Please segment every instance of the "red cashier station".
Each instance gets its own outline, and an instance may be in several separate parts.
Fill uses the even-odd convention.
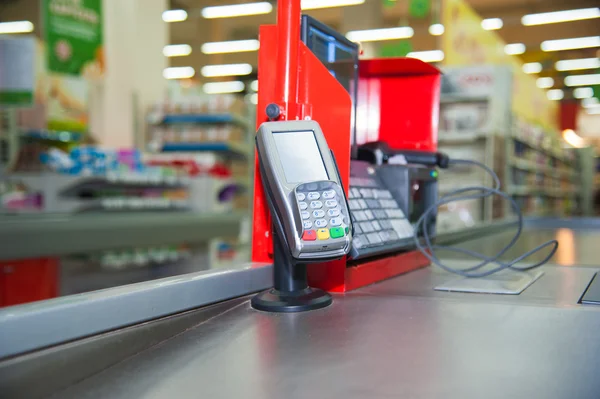
[[[436,154],[441,71],[414,58],[358,59],[357,46],[317,21],[301,15],[300,0],[278,1],[277,24],[260,27],[258,130],[264,122],[317,121],[336,161],[339,179],[354,219],[345,231],[353,234],[351,253],[335,260],[288,267],[282,260],[276,237],[257,153],[251,263],[232,270],[213,270],[0,309],[0,398],[337,398],[557,398],[600,399],[600,307],[581,305],[581,296],[599,268],[585,266],[586,250],[577,254],[578,265],[545,264],[541,269],[545,274],[519,295],[492,295],[435,291],[434,286],[457,277],[430,265],[427,257],[415,249],[412,224],[437,197],[437,168],[428,161],[416,168],[403,164],[405,186],[396,193],[371,184],[378,157],[402,154]],[[291,281],[291,296],[312,290],[332,300],[317,309],[295,309],[276,312],[257,310],[254,298]],[[546,237],[557,225],[541,225],[527,229],[529,238]],[[498,248],[497,238],[479,241],[484,250]],[[435,231],[434,217],[428,230]],[[363,144],[381,142],[383,147]],[[575,231],[577,237],[591,233]],[[455,257],[456,264],[468,262]]]

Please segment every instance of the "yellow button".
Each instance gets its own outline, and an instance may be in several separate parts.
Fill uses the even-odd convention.
[[[320,240],[326,240],[330,238],[330,234],[328,229],[318,229],[317,232],[317,238]]]

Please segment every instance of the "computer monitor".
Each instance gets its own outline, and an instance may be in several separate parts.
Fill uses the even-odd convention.
[[[355,124],[357,101],[358,69],[359,61],[359,48],[358,44],[352,42],[335,30],[307,15],[303,15],[301,27],[301,39],[345,89],[347,90],[351,98],[352,104],[352,114],[350,138],[351,138],[351,157],[356,159],[356,122]]]

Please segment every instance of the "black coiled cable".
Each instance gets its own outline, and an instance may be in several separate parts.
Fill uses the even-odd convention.
[[[476,161],[455,159],[449,162],[450,167],[461,164],[481,167],[494,179],[494,187],[476,186],[467,187],[455,190],[443,196],[423,213],[415,225],[415,245],[432,263],[449,272],[466,277],[485,277],[506,269],[521,271],[531,270],[544,264],[550,260],[558,248],[558,241],[552,240],[544,243],[516,258],[507,262],[499,260],[518,240],[523,230],[523,217],[519,206],[513,198],[500,190],[501,186],[500,180],[494,171],[486,165]],[[482,199],[496,194],[509,201],[517,216],[517,231],[508,244],[495,255],[491,257],[469,250],[450,246],[432,245],[428,224],[424,223],[441,206],[453,202],[474,199]],[[446,250],[464,254],[482,260],[477,265],[463,269],[456,269],[443,264],[435,254],[435,250]],[[543,260],[532,265],[516,267],[516,264],[533,254],[552,245],[551,251]],[[490,264],[498,265],[486,271],[479,271]],[[418,233],[421,228],[423,232],[423,240],[419,239]]]

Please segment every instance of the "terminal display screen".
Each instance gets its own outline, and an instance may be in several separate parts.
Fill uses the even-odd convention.
[[[329,71],[348,92],[351,98],[352,104],[351,143],[352,147],[352,158],[356,158],[356,128],[355,119],[357,103],[357,93],[359,52],[358,45],[348,40],[346,37],[311,17],[304,15],[302,18],[302,35],[301,39]]]
[[[275,132],[273,136],[287,183],[299,183],[326,180],[329,180],[314,133],[311,131],[298,131],[294,132]]]

